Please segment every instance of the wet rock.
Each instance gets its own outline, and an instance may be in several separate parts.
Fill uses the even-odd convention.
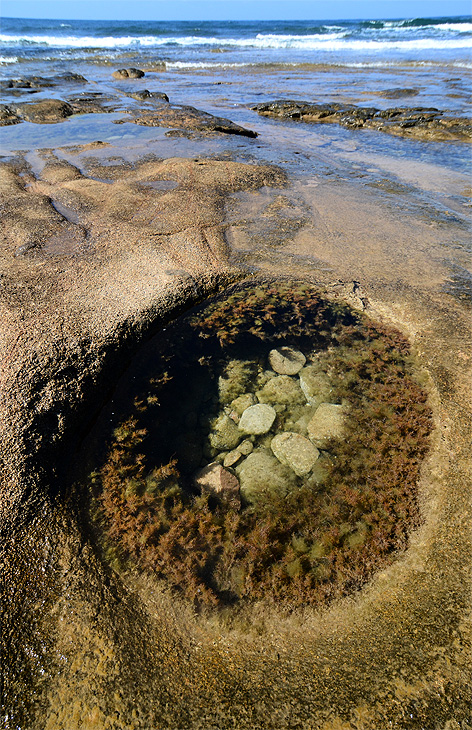
[[[311,123],[337,123],[350,128],[368,128],[400,136],[412,136],[419,139],[439,141],[459,140],[472,142],[472,119],[465,117],[455,117],[445,116],[445,113],[435,108],[416,107],[412,108],[403,107],[380,110],[374,107],[358,107],[353,105],[336,103],[328,104],[313,104],[304,101],[279,100],[260,104],[253,107],[260,115],[286,119],[298,120]]]
[[[7,126],[20,123],[22,121],[9,106],[1,104],[0,107],[0,126]]]
[[[294,375],[300,371],[306,363],[306,359],[302,352],[299,351],[287,346],[283,346],[276,349],[271,350],[269,354],[269,362],[271,367],[276,373],[284,375]]]
[[[169,102],[168,96],[163,92],[150,92],[149,90],[145,89],[136,91],[128,92],[124,95],[139,101],[154,100]]]
[[[225,454],[223,459],[223,463],[224,467],[231,467],[235,464],[242,458],[243,454],[239,449],[235,449]]]
[[[271,448],[274,454],[279,461],[293,470],[297,476],[301,477],[307,475],[312,469],[319,456],[319,450],[308,439],[301,435],[293,432],[284,432],[276,435],[272,440]]]
[[[231,402],[230,406],[240,417],[245,410],[256,403],[256,399],[253,393],[246,393],[236,398]]]
[[[67,97],[67,102],[72,106],[74,114],[106,113],[115,112],[121,103],[118,97],[100,92],[83,92],[77,95]]]
[[[419,90],[415,88],[393,88],[377,92],[377,95],[389,99],[395,99],[408,97],[415,96],[419,94]]]
[[[218,450],[230,450],[234,449],[242,438],[241,432],[235,422],[225,414],[222,414],[211,424],[212,428],[209,439],[211,447]]]
[[[112,75],[113,78],[121,80],[126,79],[136,79],[141,78],[146,74],[142,70],[135,68],[130,68],[126,69],[119,69],[113,72]]]
[[[320,370],[318,365],[310,365],[300,370],[299,377],[300,386],[309,404],[316,406],[324,402],[329,402],[332,400],[333,390],[328,376]]]
[[[60,122],[74,113],[71,105],[64,101],[57,99],[45,99],[35,102],[25,102],[16,106],[15,111],[21,119],[30,122],[43,124]]]
[[[307,401],[298,381],[287,375],[279,375],[267,381],[267,382],[261,390],[257,391],[256,395],[260,403],[267,403],[283,405],[290,405],[303,404]]]
[[[218,387],[220,402],[226,403],[230,403],[240,396],[246,394],[251,383],[255,370],[255,364],[251,361],[231,360],[226,367],[224,375],[219,377],[218,383]]]
[[[345,432],[345,414],[343,405],[327,403],[321,403],[318,407],[314,415],[308,424],[307,429],[308,435],[310,439],[317,447],[322,449],[327,447],[331,439],[339,439],[343,437]]]
[[[239,429],[248,434],[258,435],[266,433],[270,430],[276,417],[276,412],[271,406],[262,404],[257,404],[247,408],[242,414],[239,424]]]
[[[240,443],[238,447],[238,451],[244,456],[248,455],[253,451],[254,447],[253,443],[248,439],[246,439]]]
[[[252,138],[257,137],[257,133],[240,126],[225,118],[218,117],[190,106],[182,106],[172,105],[162,102],[160,106],[152,109],[137,112],[129,111],[130,118],[118,120],[114,123],[123,123],[129,121],[139,125],[155,127],[160,126],[189,131],[197,131],[201,133],[221,133],[245,136]]]
[[[214,462],[208,465],[198,472],[194,480],[195,486],[203,492],[209,493],[217,497],[226,503],[237,509],[241,507],[240,490],[240,486],[237,477],[219,464]]]
[[[296,477],[293,471],[283,464],[269,452],[264,450],[251,453],[241,464],[236,467],[236,471],[240,484],[240,492],[244,501],[250,504],[254,504],[262,500],[270,499],[272,495],[277,494],[284,495],[296,487]]]

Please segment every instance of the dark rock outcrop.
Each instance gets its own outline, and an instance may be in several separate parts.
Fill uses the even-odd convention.
[[[219,133],[234,134],[253,138],[257,137],[257,133],[240,126],[225,118],[218,117],[190,106],[170,105],[163,102],[159,107],[145,111],[131,112],[132,118],[118,120],[114,123],[122,123],[129,121],[139,125],[155,127],[159,126],[164,127],[209,133]]]
[[[424,140],[439,141],[472,141],[472,122],[471,118],[446,116],[444,112],[435,108],[415,107],[399,107],[382,110],[372,107],[362,107],[338,103],[318,104],[302,101],[279,100],[256,105],[252,108],[262,115],[283,119],[298,120],[311,123],[336,123],[349,128],[365,128],[387,132],[394,135],[413,137]]]

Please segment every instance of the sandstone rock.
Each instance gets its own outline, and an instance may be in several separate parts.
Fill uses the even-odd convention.
[[[256,395],[260,403],[266,403],[286,405],[304,404],[306,401],[305,396],[300,386],[298,381],[287,375],[279,375],[269,380],[261,390],[257,391]]]
[[[243,456],[242,452],[238,449],[226,453],[224,457],[223,462],[224,467],[231,467],[239,461]]]
[[[272,369],[277,373],[283,375],[294,375],[300,371],[306,363],[306,359],[302,352],[299,351],[287,346],[283,346],[276,349],[271,350],[269,354],[269,362]]]
[[[26,121],[34,123],[55,123],[59,122],[73,114],[73,108],[69,103],[56,99],[45,99],[35,102],[27,102],[17,105],[15,110],[16,114]]]
[[[302,477],[310,472],[319,456],[319,451],[308,439],[301,435],[293,432],[284,432],[277,435],[272,439],[271,448],[277,459],[283,464],[291,468],[297,476]]]
[[[122,123],[130,121],[138,125],[156,127],[165,127],[178,130],[195,131],[205,134],[219,133],[240,135],[252,138],[257,138],[257,133],[241,126],[226,118],[215,116],[207,112],[188,106],[163,103],[152,109],[142,109],[137,112],[130,111],[131,116],[120,120],[116,120],[115,123]]]
[[[0,126],[8,126],[13,124],[17,124],[21,122],[21,119],[13,111],[9,106],[1,104],[0,107]]]
[[[239,478],[241,495],[247,503],[254,504],[262,500],[270,499],[271,495],[278,494],[285,495],[292,489],[296,487],[296,477],[292,470],[278,461],[272,454],[265,450],[252,452],[241,464],[236,467],[236,472]]]
[[[318,365],[310,365],[300,370],[299,375],[300,386],[305,396],[308,403],[317,407],[320,403],[330,402],[333,397],[333,391],[331,383],[328,377],[324,372],[320,371]]]
[[[163,92],[151,92],[145,88],[144,90],[134,91],[124,94],[129,97],[139,101],[146,100],[156,100],[160,101],[169,102],[169,97]]]
[[[239,490],[239,482],[236,476],[217,463],[211,463],[198,472],[195,478],[194,483],[202,492],[206,492],[214,495],[228,503],[235,508],[240,508],[241,504]]]
[[[256,404],[245,409],[241,417],[239,424],[239,429],[245,433],[257,435],[267,433],[271,428],[276,417],[276,412],[271,406],[263,404]]]
[[[127,69],[119,69],[112,73],[113,78],[121,80],[131,78],[129,79],[134,79],[141,78],[145,75],[143,71],[139,69],[133,68],[129,68]]]
[[[221,414],[212,424],[212,431],[209,438],[211,447],[218,450],[230,450],[234,449],[242,438],[242,434],[237,425],[225,414]]]
[[[345,428],[345,416],[344,407],[340,405],[328,403],[321,403],[318,407],[314,415],[308,424],[307,429],[308,435],[311,441],[319,448],[326,448],[331,439],[339,439],[344,436]]]

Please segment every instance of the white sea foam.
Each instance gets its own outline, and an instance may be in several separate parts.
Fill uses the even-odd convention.
[[[3,65],[11,64],[19,62],[17,57],[8,57],[0,56],[0,64]]]
[[[434,37],[403,40],[354,39],[346,37],[346,32],[307,35],[261,34],[248,38],[231,38],[188,36],[106,36],[98,38],[87,36],[12,35],[0,33],[0,42],[24,44],[28,43],[60,48],[101,48],[113,49],[131,47],[154,47],[173,46],[192,47],[205,46],[274,49],[290,49],[310,51],[370,51],[401,50],[405,51],[426,50],[448,50],[472,48],[472,38],[455,37],[447,39]]]

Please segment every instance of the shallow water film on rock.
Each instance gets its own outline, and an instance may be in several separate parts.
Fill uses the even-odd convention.
[[[240,287],[173,323],[138,355],[113,400],[114,422],[102,463],[94,469],[89,481],[93,528],[106,560],[118,573],[131,566],[152,574],[197,606],[221,607],[260,599],[275,601],[289,608],[310,604],[319,605],[358,589],[380,567],[389,563],[408,542],[408,531],[419,523],[416,492],[421,461],[427,450],[431,416],[425,393],[414,377],[407,339],[393,329],[374,323],[345,304],[330,302],[306,284],[279,284]]]

